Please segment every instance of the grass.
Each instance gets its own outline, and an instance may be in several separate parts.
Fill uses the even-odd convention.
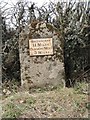
[[[32,97],[30,97],[26,99],[26,103],[29,105],[35,104],[36,100]]]
[[[34,91],[35,92],[29,93],[25,91],[16,93],[13,92],[11,95],[7,96],[9,97],[4,98],[2,102],[3,112],[2,117],[5,118],[16,118],[21,117],[28,118],[32,117],[32,116],[37,118],[41,117],[41,118],[45,117],[54,118],[58,117],[58,118],[62,117],[67,118],[65,117],[70,118],[70,117],[72,118],[76,117],[79,118],[83,118],[88,117],[88,110],[90,110],[90,105],[88,102],[88,95],[83,93],[82,91],[83,87],[88,86],[84,83],[79,83],[73,88],[63,88],[60,86],[55,87],[51,87],[50,90],[45,88],[39,88]]]
[[[87,109],[90,110],[90,102],[89,102],[85,104]]]
[[[75,93],[80,94],[82,94],[88,92],[88,83],[84,82],[80,83],[81,82],[77,82],[74,88],[75,92]]]
[[[2,117],[5,118],[17,118],[22,114],[24,110],[29,109],[30,109],[30,108],[36,101],[34,98],[29,96],[28,98],[26,97],[24,98],[23,96],[22,100],[20,96],[15,97],[15,96],[9,100],[8,99],[9,104],[8,102],[4,107],[3,105],[3,109],[4,113]]]
[[[8,103],[3,109],[5,111],[2,117],[7,118],[16,118],[20,116],[22,112],[22,110],[16,105],[12,103]]]

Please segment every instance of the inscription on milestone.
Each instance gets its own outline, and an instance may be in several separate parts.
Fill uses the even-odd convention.
[[[52,38],[44,38],[46,39],[42,38],[40,39],[31,39],[29,40],[29,44],[30,56],[41,55],[52,55],[53,53],[53,47]]]

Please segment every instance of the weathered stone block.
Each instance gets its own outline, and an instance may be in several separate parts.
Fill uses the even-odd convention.
[[[62,49],[60,46],[61,44],[60,38],[58,36],[56,31],[52,25],[50,23],[50,25],[43,22],[36,22],[34,27],[33,23],[25,28],[27,29],[26,30],[21,32],[19,42],[19,48],[20,55],[19,53],[20,58],[21,70],[21,80],[22,86],[26,88],[27,89],[31,88],[35,86],[40,87],[46,86],[47,84],[50,85],[57,86],[55,85],[63,84],[62,81],[62,80],[64,76],[64,70],[63,63],[61,62],[63,57],[61,53],[60,53]],[[29,39],[35,38],[33,39],[44,38],[48,38],[51,37],[53,41],[53,55],[34,56],[30,57],[29,51],[30,53],[29,46]]]

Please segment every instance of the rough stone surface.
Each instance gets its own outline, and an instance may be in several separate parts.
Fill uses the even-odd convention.
[[[21,82],[23,86],[27,88],[32,87],[36,87],[34,86],[41,87],[48,85],[52,85],[55,86],[63,83],[62,81],[64,76],[63,76],[64,71],[63,62],[62,63],[63,58],[61,52],[62,54],[61,42],[59,36],[59,35],[52,25],[43,22],[33,21],[26,29],[21,32],[19,42],[19,47],[21,70]],[[36,56],[30,57],[29,50],[29,39],[42,38],[49,38],[50,36],[53,40],[53,48],[54,52],[53,55],[41,56]]]

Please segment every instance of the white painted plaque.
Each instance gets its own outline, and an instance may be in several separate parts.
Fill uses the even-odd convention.
[[[31,39],[29,40],[29,44],[30,56],[43,55],[52,55],[53,53],[53,45],[52,38],[42,38],[38,39]]]

